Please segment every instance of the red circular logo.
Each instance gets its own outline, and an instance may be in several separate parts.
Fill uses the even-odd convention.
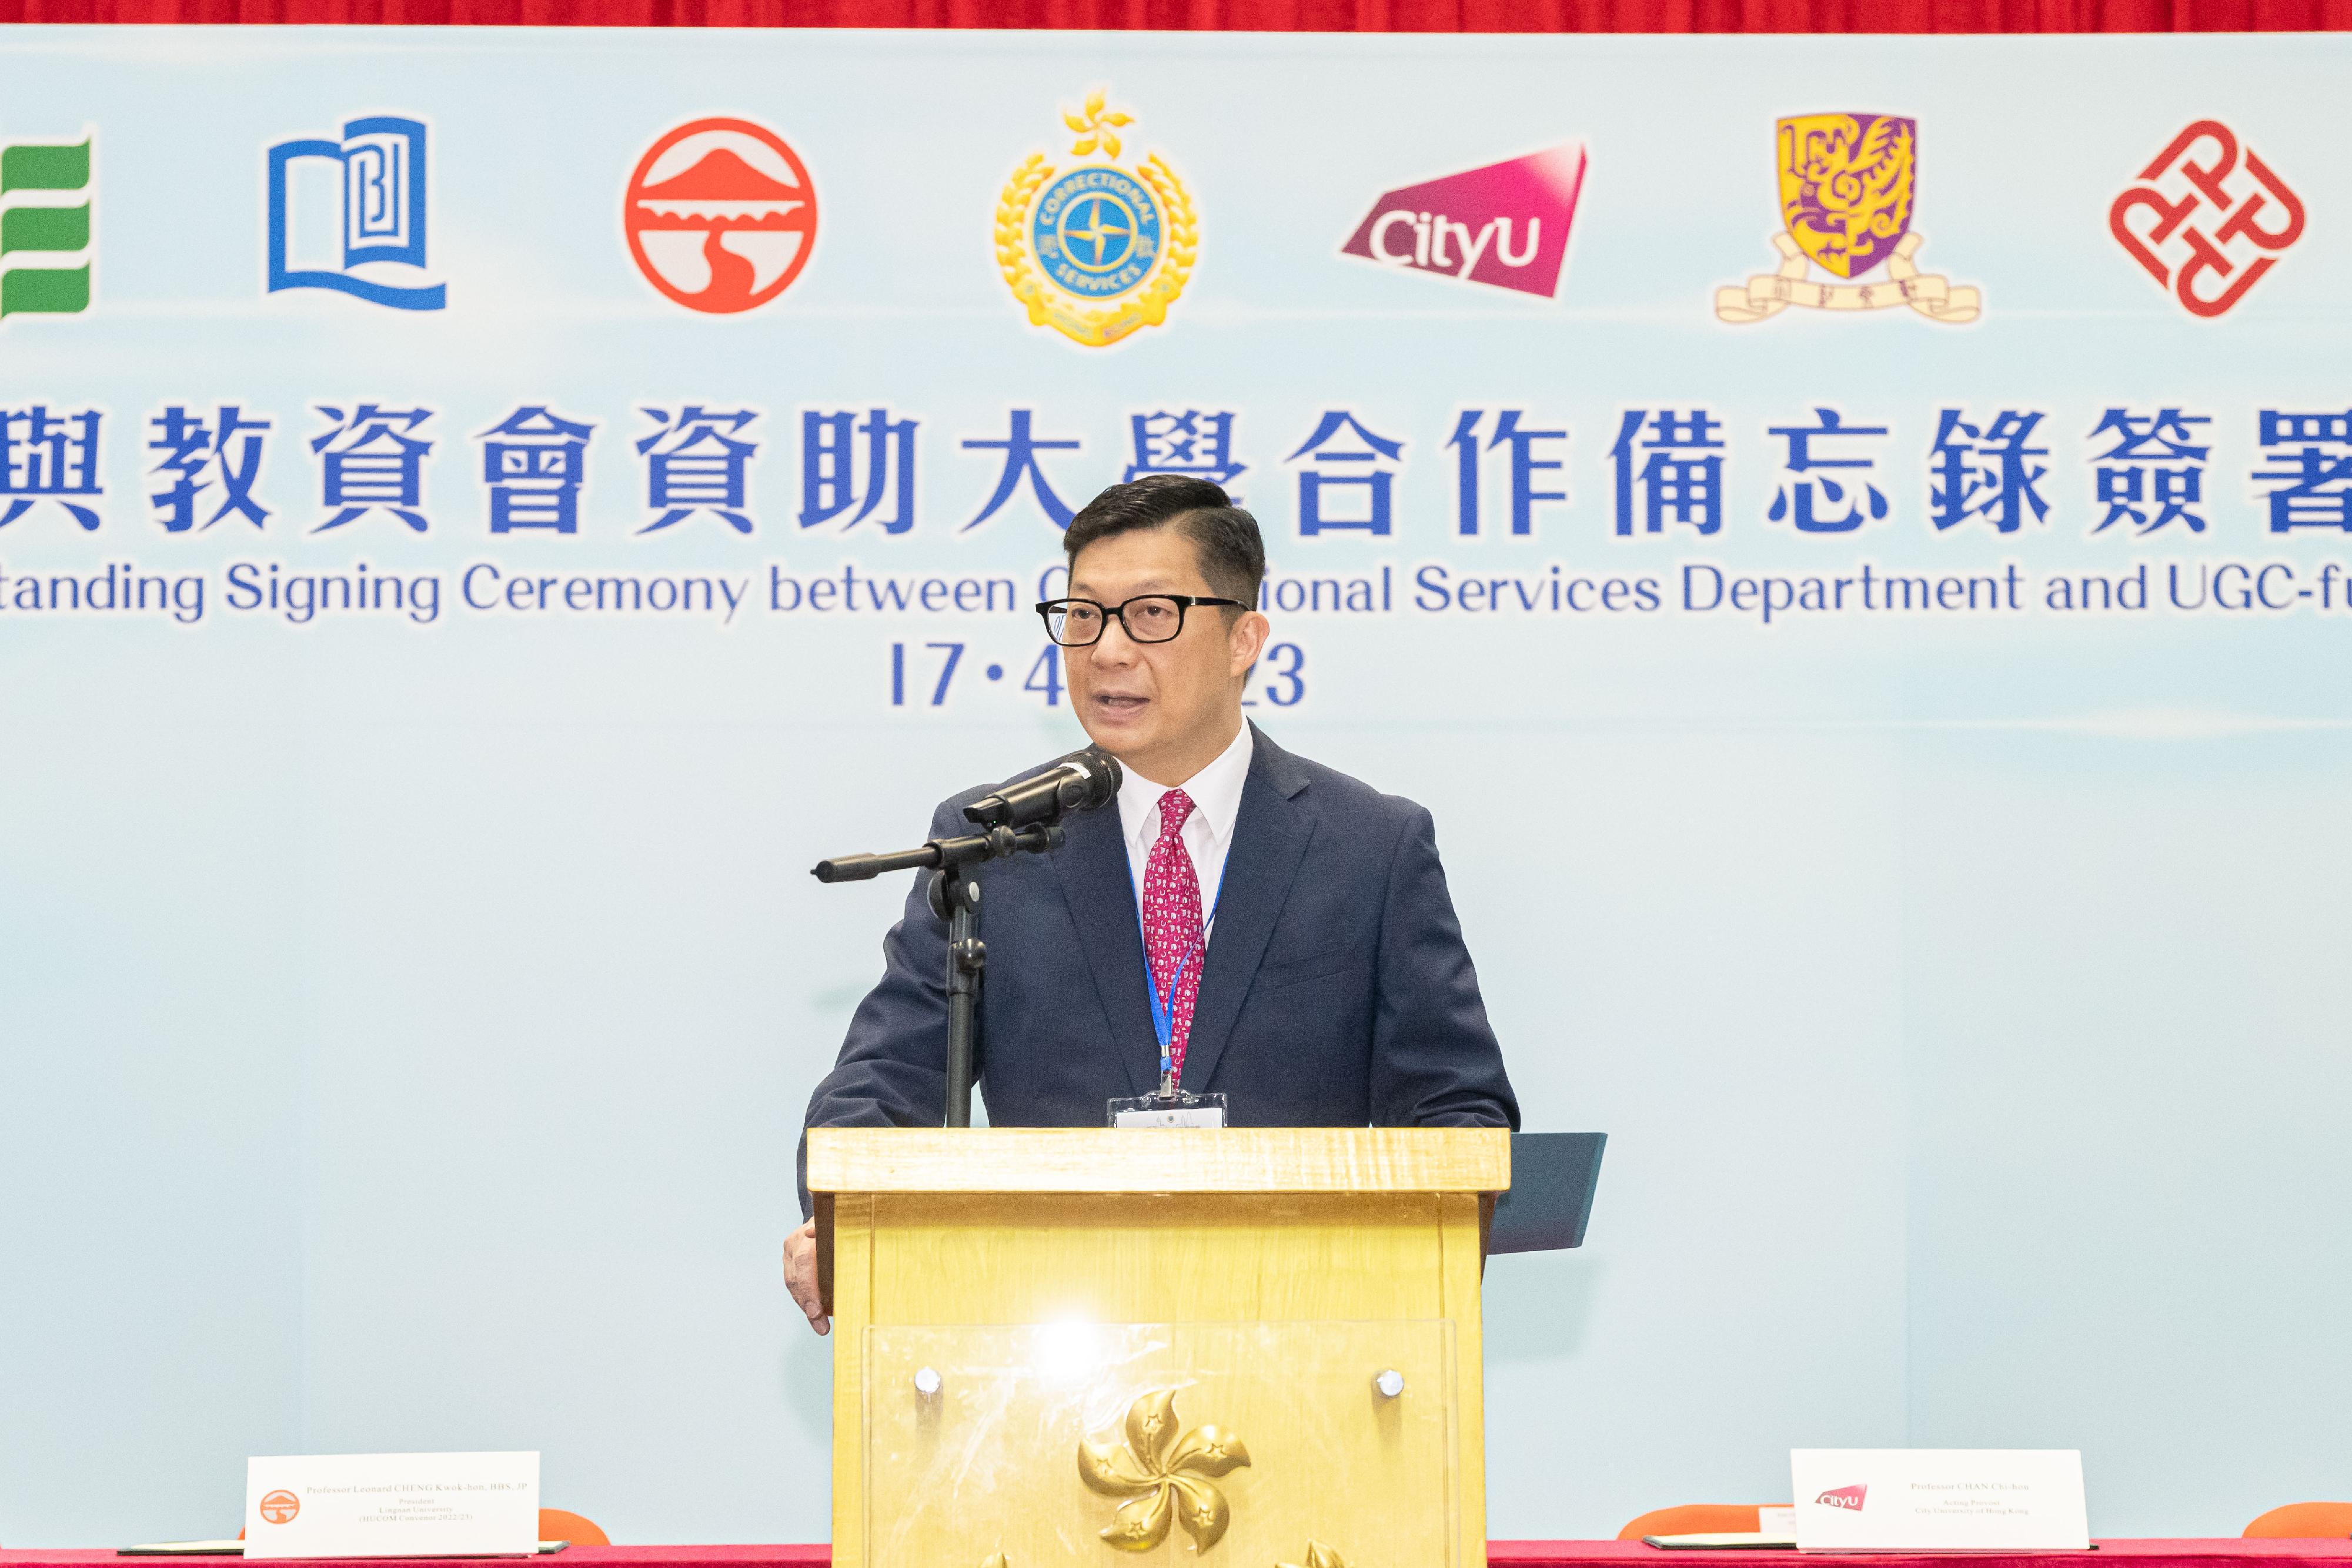
[[[266,1493],[258,1504],[259,1513],[266,1521],[274,1524],[283,1524],[294,1519],[299,1511],[299,1500],[291,1492],[281,1489]]]
[[[710,118],[682,124],[656,141],[642,157],[628,183],[623,216],[633,258],[644,277],[671,300],[709,313],[736,313],[763,305],[790,287],[805,265],[816,233],[817,206],[814,185],[804,166],[789,144],[762,126],[735,118]]]

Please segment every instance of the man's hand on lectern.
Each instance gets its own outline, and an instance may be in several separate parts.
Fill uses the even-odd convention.
[[[814,1220],[809,1220],[790,1235],[782,1247],[782,1269],[785,1284],[795,1303],[803,1311],[814,1331],[822,1335],[829,1333],[830,1318],[825,1314],[819,1289]]]

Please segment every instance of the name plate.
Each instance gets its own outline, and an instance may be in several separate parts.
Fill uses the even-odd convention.
[[[246,1558],[347,1558],[531,1554],[537,1552],[540,1454],[522,1452],[249,1458],[245,1511]]]
[[[1796,1545],[1804,1551],[2087,1551],[2090,1546],[2079,1450],[1885,1449],[1796,1449],[1791,1452]]]

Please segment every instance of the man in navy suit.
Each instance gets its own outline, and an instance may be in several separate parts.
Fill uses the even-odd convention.
[[[1153,1094],[1170,1072],[1187,1092],[1224,1095],[1234,1125],[1517,1125],[1518,1112],[1445,885],[1427,810],[1281,749],[1243,717],[1242,698],[1271,627],[1256,610],[1265,557],[1256,521],[1211,482],[1160,474],[1108,487],[1074,517],[1066,532],[1070,595],[1040,610],[1062,651],[1071,706],[1094,742],[1118,758],[1126,774],[1115,807],[1069,815],[1062,850],[989,863],[982,872],[988,956],[975,1071],[993,1125],[1104,1125],[1111,1101]],[[940,1125],[945,1107],[946,932],[919,876],[885,945],[886,974],[855,1014],[835,1068],[814,1092],[808,1125]],[[817,1291],[813,1225],[804,1224],[785,1244],[786,1284],[820,1333],[828,1328]],[[940,805],[930,836],[970,832],[961,809],[996,788],[982,785]]]

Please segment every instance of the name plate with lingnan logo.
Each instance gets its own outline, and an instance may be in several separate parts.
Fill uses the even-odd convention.
[[[248,1459],[244,1556],[253,1558],[341,1558],[533,1554],[538,1551],[539,1452],[257,1457]]]

